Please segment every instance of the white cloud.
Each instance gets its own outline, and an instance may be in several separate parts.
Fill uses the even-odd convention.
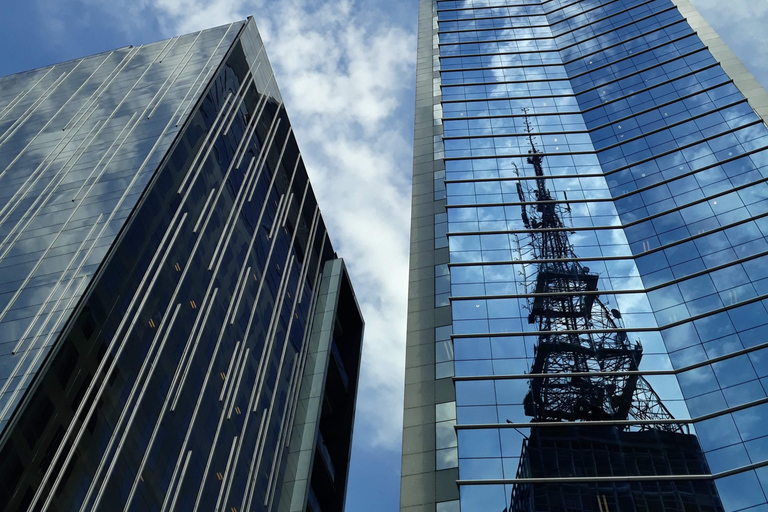
[[[719,0],[690,0],[693,4],[732,50],[764,86],[768,86],[768,37],[764,28],[768,22],[768,2],[761,0],[733,0],[726,2]]]
[[[313,8],[304,0],[281,2],[279,11],[255,14],[263,36],[322,210],[338,252],[347,262],[366,321],[366,336],[361,387],[358,403],[358,433],[365,442],[399,451],[402,416],[402,398],[408,257],[410,195],[408,191],[411,162],[411,147],[406,130],[411,130],[411,121],[399,119],[403,101],[413,101],[403,84],[412,82],[412,66],[415,61],[415,36],[401,28],[373,22],[382,17],[382,13],[364,12],[348,0]]]

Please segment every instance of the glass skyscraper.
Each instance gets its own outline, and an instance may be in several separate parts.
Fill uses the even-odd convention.
[[[247,20],[151,44],[124,48],[0,78],[0,511],[330,511],[343,509],[364,323],[343,261],[334,253],[255,22]]]
[[[424,0],[420,1],[401,503],[402,512],[709,512],[768,512],[768,127],[768,95],[686,0]]]

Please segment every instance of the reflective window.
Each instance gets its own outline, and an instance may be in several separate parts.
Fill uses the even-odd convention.
[[[194,509],[236,509],[251,494],[263,511],[277,509],[278,480],[288,464],[287,447],[304,371],[328,376],[318,400],[335,406],[318,420],[312,446],[338,483],[345,480],[349,444],[334,429],[351,433],[352,399],[355,393],[359,355],[352,339],[363,327],[334,314],[337,301],[355,301],[339,262],[335,257],[255,23],[248,20],[139,47],[129,47],[23,74],[0,94],[0,160],[5,171],[0,178],[0,408],[0,429],[7,429],[0,461],[5,479],[0,494],[0,509],[12,511],[30,508],[127,510]],[[325,315],[316,325],[326,325],[322,360],[318,336],[310,341],[311,314]],[[333,500],[319,496],[325,510]]]
[[[437,275],[436,299],[449,292],[452,315],[451,361],[456,393],[455,408],[458,478],[475,482],[460,486],[461,511],[510,510],[585,510],[756,511],[768,508],[763,488],[768,479],[760,464],[768,460],[768,351],[763,333],[768,321],[768,130],[670,0],[551,0],[538,5],[490,0],[438,1],[441,98],[447,216],[435,220],[440,235],[445,224],[450,256],[447,273]],[[589,477],[638,476],[638,481],[611,483]],[[576,476],[586,478],[580,484],[556,479]],[[694,474],[714,475],[711,480],[685,479]],[[621,426],[593,422],[621,420]]]

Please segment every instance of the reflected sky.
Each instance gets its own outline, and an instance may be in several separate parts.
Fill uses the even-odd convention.
[[[0,89],[0,244],[0,382],[0,426],[5,424],[82,294],[177,133],[180,125],[194,104],[195,94],[209,79],[212,72],[209,62],[223,55],[238,31],[233,24],[141,47],[126,48],[6,77]]]
[[[435,273],[437,298],[452,307],[452,351],[438,337],[437,358],[441,376],[456,377],[456,420],[459,425],[486,424],[492,428],[457,429],[458,466],[461,480],[515,479],[536,453],[520,456],[529,434],[491,426],[498,424],[528,425],[525,402],[530,389],[526,376],[540,356],[541,327],[533,322],[538,281],[551,256],[541,248],[553,224],[529,225],[530,220],[555,212],[569,244],[560,258],[585,267],[600,279],[592,297],[620,316],[592,328],[623,332],[644,347],[639,370],[674,418],[695,420],[686,426],[708,458],[697,471],[719,472],[742,468],[740,475],[716,483],[726,511],[767,503],[751,465],[765,460],[743,442],[763,438],[761,414],[767,397],[762,366],[766,347],[758,334],[768,318],[764,268],[768,251],[768,189],[763,158],[768,146],[768,130],[669,0],[600,2],[554,0],[540,6],[508,6],[491,2],[438,2],[445,180],[446,214],[436,214],[436,247],[448,246],[451,264]],[[462,510],[513,507],[509,496],[520,492],[489,482],[482,486],[461,486]],[[532,147],[543,156],[546,196],[529,157]],[[438,431],[438,450],[454,450],[454,439],[442,434],[452,417]],[[734,498],[733,484],[760,492],[743,501]],[[585,300],[582,291],[565,293],[575,301]],[[526,206],[537,198],[550,203]]]

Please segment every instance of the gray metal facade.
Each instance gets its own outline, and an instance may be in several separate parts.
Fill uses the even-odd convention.
[[[346,392],[354,394],[357,383],[352,379],[360,363],[359,343],[354,343],[361,338],[363,325],[356,309],[348,307],[355,299],[343,260],[335,259],[325,264],[309,340],[308,354],[287,457],[287,468],[283,481],[279,512],[319,512],[323,510],[344,510],[351,433],[354,413],[354,403],[349,401],[333,402],[345,393],[333,393],[333,386],[346,388]],[[319,486],[315,483],[330,474],[334,475],[332,485],[324,485],[325,496],[321,496]],[[329,401],[334,407],[333,414],[329,414]]]
[[[458,489],[455,483],[459,473],[454,469],[436,470],[436,411],[451,407],[455,400],[454,385],[450,378],[436,379],[436,328],[442,327],[441,333],[450,328],[451,318],[450,307],[446,304],[436,306],[436,267],[448,265],[449,256],[447,247],[435,249],[436,229],[435,215],[446,215],[445,200],[435,198],[436,183],[444,179],[441,136],[442,132],[440,102],[436,7],[436,1],[421,1],[419,5],[418,50],[411,217],[410,265],[406,346],[406,362],[401,491],[401,510],[410,512],[435,511],[436,503],[449,503],[458,499]],[[439,512],[453,512],[447,508],[442,504]]]
[[[0,372],[3,429],[0,433],[0,510],[68,510],[278,510],[293,437],[300,436],[304,446],[327,464],[314,464],[313,473],[299,483],[305,501],[321,504],[323,510],[343,510],[362,334],[362,320],[341,260],[333,251],[260,36],[252,19],[143,46],[125,48],[0,79],[0,184],[0,287]],[[321,399],[334,408],[320,411],[311,437],[293,428],[296,415],[306,416],[303,394],[318,393],[314,375],[323,375]],[[334,357],[319,365],[310,337],[332,332],[329,348]],[[323,420],[343,423],[345,436],[323,441]],[[324,305],[317,326],[313,315],[321,298]],[[329,305],[328,288],[333,281],[338,286]]]
[[[439,512],[565,510],[715,510],[759,512],[768,509],[768,450],[766,374],[766,297],[768,166],[768,95],[687,0],[536,0],[530,1],[426,0],[420,1],[401,501],[401,510]],[[561,429],[579,421],[588,433],[587,413],[551,410],[543,422],[541,395],[556,388],[542,382],[616,392],[608,377],[624,382],[637,376],[648,384],[625,409],[624,417],[599,422],[630,444],[664,430],[684,439],[695,473],[657,463],[640,463],[659,447],[637,445],[637,466],[619,471],[580,460],[588,453],[575,436],[544,456],[560,460],[561,468],[533,475],[525,447],[529,438],[556,439]],[[562,260],[597,278],[596,290],[561,292],[575,301],[591,297],[606,311],[602,323],[589,311],[582,331],[542,332],[533,320],[544,314],[539,302],[555,295],[537,296],[537,277],[551,261],[537,257],[544,227],[528,219],[547,210],[549,191],[564,224],[559,229],[568,248]],[[557,379],[540,368],[553,367],[541,356],[545,337],[555,334],[591,339],[609,336],[637,341],[639,369],[604,375],[593,366]],[[550,500],[546,508],[514,497],[546,484],[533,493]],[[540,153],[544,175],[535,174],[530,151]],[[620,410],[604,405],[605,419]]]

